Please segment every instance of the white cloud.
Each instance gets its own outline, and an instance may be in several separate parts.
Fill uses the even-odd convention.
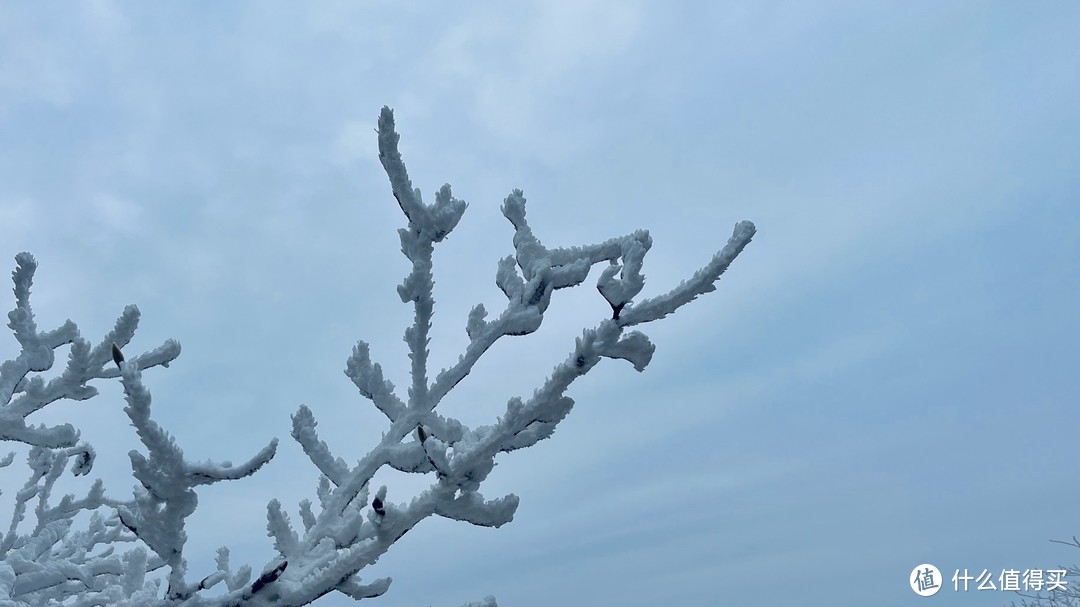
[[[49,40],[18,30],[19,19],[15,18],[4,26],[0,26],[0,53],[5,57],[0,63],[0,119],[4,110],[10,111],[15,103],[42,103],[57,108],[64,108],[71,103],[74,93],[74,78],[62,54],[64,50]],[[5,21],[4,15],[0,14],[0,23]]]
[[[607,3],[558,1],[536,3],[524,8],[519,5],[500,5],[479,10],[449,25],[425,57],[419,80],[425,84],[425,97],[417,93],[411,98],[422,106],[432,104],[430,87],[435,86],[435,95],[465,96],[468,101],[464,105],[487,134],[507,142],[514,142],[525,138],[536,144],[538,131],[546,130],[538,121],[538,114],[551,112],[553,102],[565,95],[573,95],[582,75],[601,66],[630,47],[644,17],[640,4],[636,2]],[[545,151],[554,152],[558,145],[546,146]]]
[[[107,239],[113,232],[128,235],[135,234],[143,231],[147,228],[142,209],[134,202],[111,193],[99,193],[92,198],[90,213],[86,219],[98,231],[94,234],[99,238]]]
[[[18,243],[21,237],[29,233],[34,233],[41,228],[40,222],[39,203],[28,197],[0,199],[0,242],[9,243]]]
[[[125,33],[129,30],[129,22],[116,2],[112,0],[88,0],[77,5],[86,22],[100,40],[107,40],[118,35]]]

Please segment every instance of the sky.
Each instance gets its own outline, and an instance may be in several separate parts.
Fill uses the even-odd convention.
[[[377,605],[452,607],[494,594],[503,606],[937,605],[944,607],[1009,604],[1012,592],[952,589],[952,573],[1056,568],[1080,560],[1078,550],[1050,542],[1080,534],[1079,446],[1080,162],[1080,4],[1067,2],[665,2],[550,0],[523,3],[317,2],[1,4],[0,9],[0,251],[11,269],[20,250],[39,260],[32,301],[42,329],[72,319],[95,344],[128,304],[138,304],[143,318],[131,350],[144,351],[175,337],[184,351],[170,367],[144,373],[158,419],[193,460],[246,460],[274,436],[283,440],[275,460],[252,478],[201,489],[185,552],[193,579],[211,572],[219,545],[258,571],[273,555],[265,504],[276,496],[295,518],[299,500],[314,496],[318,473],[289,436],[290,415],[306,403],[334,452],[352,464],[380,439],[386,420],[344,376],[345,359],[361,338],[398,387],[408,385],[407,348],[401,337],[413,314],[394,291],[409,270],[395,231],[405,224],[377,158],[376,120],[383,104],[394,108],[405,163],[428,203],[444,182],[470,206],[453,234],[436,248],[432,360],[437,370],[458,359],[471,306],[504,307],[494,280],[497,260],[511,252],[513,231],[498,207],[514,187],[524,189],[532,229],[550,247],[594,243],[645,227],[655,242],[644,263],[645,295],[664,293],[711,259],[739,220],[754,220],[759,232],[710,294],[643,330],[658,347],[651,366],[640,374],[623,361],[606,360],[568,391],[578,403],[551,439],[502,457],[482,490],[489,499],[514,492],[522,500],[513,522],[496,530],[440,519],[426,519],[364,576],[395,578]],[[438,409],[470,425],[491,423],[511,396],[528,396],[573,347],[573,338],[611,312],[594,289],[596,270],[581,288],[559,291],[538,334],[499,342]],[[94,472],[116,498],[131,495],[127,451],[138,447],[115,380],[90,402],[57,402],[28,421],[76,424],[99,453]],[[922,562],[936,565],[947,579],[938,595],[922,599],[908,586],[912,570]],[[432,480],[386,473],[389,502],[406,502]],[[26,477],[15,465],[0,471],[3,509]],[[0,361],[19,353],[11,338],[0,340]],[[316,607],[353,604],[329,594]]]

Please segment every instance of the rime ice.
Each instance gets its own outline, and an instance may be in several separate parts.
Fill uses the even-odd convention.
[[[739,222],[725,245],[702,269],[667,293],[644,298],[643,261],[653,242],[645,230],[590,245],[549,249],[529,228],[523,191],[513,190],[500,207],[513,229],[513,253],[496,263],[495,282],[506,298],[506,307],[492,317],[482,305],[475,306],[464,323],[469,343],[455,364],[432,374],[427,359],[431,328],[434,248],[451,234],[468,207],[444,184],[429,205],[413,187],[400,153],[392,110],[384,107],[378,120],[378,154],[408,225],[399,230],[401,250],[413,267],[396,290],[403,303],[413,305],[414,321],[404,332],[412,367],[404,395],[385,375],[364,341],[358,342],[346,362],[345,374],[390,423],[382,439],[353,465],[320,440],[314,411],[303,404],[292,417],[292,434],[318,472],[317,505],[305,499],[297,505],[298,525],[278,499],[267,504],[267,529],[277,555],[255,575],[248,565],[232,570],[227,549],[218,550],[216,571],[189,579],[185,556],[185,521],[197,507],[199,486],[251,476],[276,455],[276,438],[242,464],[188,461],[173,437],[152,419],[151,395],[143,380],[144,369],[167,365],[180,354],[180,345],[173,341],[137,356],[126,351],[138,324],[138,308],[127,307],[111,332],[92,348],[71,321],[52,331],[38,332],[30,305],[30,286],[37,265],[29,253],[18,254],[13,275],[16,306],[7,317],[22,352],[0,366],[0,438],[30,444],[31,477],[16,495],[15,523],[0,542],[0,607],[49,604],[137,606],[241,607],[302,606],[335,591],[357,600],[381,596],[391,588],[391,578],[364,580],[360,574],[425,517],[437,516],[495,528],[512,521],[519,501],[514,494],[488,499],[479,491],[500,454],[528,447],[550,436],[574,407],[566,389],[604,358],[624,359],[640,372],[650,363],[655,348],[646,335],[630,328],[664,317],[708,291],[755,235],[752,222]],[[504,414],[489,425],[472,428],[436,412],[440,401],[471,372],[478,359],[501,337],[529,335],[540,327],[555,291],[582,284],[596,264],[602,264],[596,287],[612,311],[578,336],[566,357],[530,395],[510,398]],[[121,380],[127,404],[125,410],[145,450],[129,453],[136,485],[131,500],[108,500],[99,481],[81,500],[69,495],[50,506],[51,488],[69,462],[74,475],[90,473],[95,454],[71,425],[30,427],[24,418],[58,399],[87,400],[98,394],[88,381]],[[383,466],[431,478],[426,490],[403,502],[382,485],[372,494],[371,479]],[[22,536],[14,531],[31,500],[38,501],[36,529]],[[39,374],[54,367],[56,349],[71,346],[67,364],[61,375],[46,382]],[[87,530],[72,530],[73,517],[82,510],[95,513]],[[493,596],[465,607],[497,607]],[[209,598],[202,591],[224,585],[224,593]]]

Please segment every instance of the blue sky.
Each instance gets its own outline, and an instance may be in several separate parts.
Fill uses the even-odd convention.
[[[428,519],[371,570],[396,580],[379,604],[453,606],[494,593],[504,606],[577,605],[1001,605],[1009,593],[946,590],[922,600],[906,586],[911,568],[928,561],[944,571],[1052,568],[1078,560],[1074,550],[1047,541],[1080,533],[1076,459],[1080,196],[1080,53],[1077,3],[602,2],[583,0],[442,7],[419,2],[0,5],[0,249],[13,269],[15,253],[30,250],[40,262],[33,298],[43,328],[71,319],[96,341],[130,302],[144,314],[133,348],[149,349],[171,336],[184,346],[173,367],[146,372],[158,420],[175,434],[191,459],[244,460],[274,436],[284,439],[275,462],[251,479],[202,491],[186,548],[193,577],[209,571],[218,545],[258,569],[272,554],[264,507],[275,496],[288,507],[315,493],[316,471],[288,436],[290,413],[307,403],[336,454],[355,462],[381,434],[383,419],[341,372],[353,343],[364,338],[395,384],[407,385],[407,349],[400,336],[412,317],[393,289],[409,271],[395,232],[404,223],[377,158],[375,126],[380,106],[394,107],[405,161],[428,202],[445,181],[471,205],[453,235],[436,250],[433,361],[442,368],[466,346],[465,316],[476,302],[500,310],[495,262],[511,251],[512,230],[497,208],[513,187],[525,190],[534,231],[548,245],[586,244],[647,227],[655,242],[645,262],[646,293],[662,293],[705,263],[742,219],[754,220],[760,232],[711,294],[646,329],[658,350],[645,374],[607,360],[570,390],[578,404],[550,441],[503,457],[483,492],[522,498],[515,521],[498,531]],[[470,425],[492,421],[512,395],[528,395],[608,307],[590,285],[557,297],[539,334],[499,344],[440,408]],[[87,403],[59,403],[38,414],[40,422],[74,421],[100,452],[96,470],[115,496],[129,492],[127,451],[136,446],[115,384]],[[426,482],[386,474],[390,501],[407,501]],[[0,484],[7,497],[24,479],[7,468]],[[4,341],[0,359],[16,354],[14,339]],[[328,596],[319,607],[351,604]]]

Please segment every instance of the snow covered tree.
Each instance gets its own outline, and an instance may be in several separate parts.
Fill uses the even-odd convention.
[[[0,438],[30,445],[30,478],[16,494],[10,530],[0,538],[0,607],[51,605],[257,607],[306,605],[334,591],[357,600],[380,596],[390,588],[391,578],[364,581],[359,575],[424,518],[437,516],[494,528],[512,521],[519,499],[512,494],[489,500],[479,491],[500,454],[529,447],[550,436],[575,405],[566,390],[604,358],[625,359],[639,372],[649,364],[655,347],[644,334],[632,328],[664,317],[708,291],[756,233],[750,221],[737,222],[732,236],[711,261],[671,291],[651,297],[638,297],[644,287],[643,260],[652,243],[646,230],[587,246],[548,248],[530,230],[523,193],[514,189],[500,208],[514,228],[514,253],[498,262],[495,281],[507,299],[506,307],[491,318],[482,304],[471,310],[465,323],[469,342],[455,364],[431,375],[427,352],[433,307],[433,251],[454,229],[468,206],[443,185],[430,206],[413,187],[400,154],[392,110],[384,107],[378,121],[378,154],[408,225],[399,230],[402,251],[413,268],[397,289],[402,302],[413,304],[414,323],[404,331],[411,361],[411,380],[404,398],[372,359],[366,342],[356,343],[344,373],[390,423],[381,440],[351,467],[317,436],[315,413],[303,404],[292,417],[292,435],[318,470],[317,505],[306,499],[298,502],[299,527],[276,498],[267,507],[268,530],[277,554],[255,577],[247,566],[232,570],[227,548],[218,551],[216,572],[189,577],[185,555],[185,521],[197,507],[197,487],[250,476],[275,457],[276,438],[241,465],[189,462],[174,438],[151,417],[151,395],[143,379],[144,369],[167,365],[181,353],[174,340],[135,356],[127,352],[140,317],[136,306],[126,308],[113,329],[92,347],[70,320],[54,331],[37,330],[29,295],[37,263],[29,253],[19,253],[13,275],[16,306],[7,316],[22,352],[0,365]],[[504,337],[526,335],[539,329],[555,291],[583,283],[595,264],[605,264],[595,285],[612,312],[579,336],[567,356],[529,397],[513,397],[493,424],[472,428],[437,412],[438,405],[495,342]],[[137,490],[126,500],[107,497],[99,480],[85,497],[51,500],[54,486],[69,463],[74,476],[90,473],[95,453],[73,426],[28,426],[26,417],[59,399],[88,400],[98,393],[89,382],[119,378],[125,395],[126,412],[145,450],[129,453]],[[386,486],[370,487],[375,472],[386,467],[431,478],[431,486],[408,501],[393,500]],[[69,347],[67,365],[57,377],[44,379],[61,347]],[[92,512],[86,529],[74,530],[76,514]],[[21,525],[31,501],[36,503],[32,529]],[[495,607],[493,597],[472,606]],[[0,467],[12,464],[13,454],[0,461]]]

